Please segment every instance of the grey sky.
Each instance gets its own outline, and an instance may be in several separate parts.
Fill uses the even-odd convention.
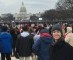
[[[22,4],[23,1],[24,3],[24,4],[27,10],[27,13],[32,13],[43,12],[43,11],[55,8],[55,6],[58,1],[59,0],[0,0],[0,14],[7,13],[19,13],[19,10]]]

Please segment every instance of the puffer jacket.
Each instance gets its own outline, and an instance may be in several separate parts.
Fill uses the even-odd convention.
[[[40,37],[34,44],[32,48],[33,48],[33,52],[38,56],[38,60],[50,60],[50,56],[51,46],[53,42],[53,41],[50,35],[49,34],[45,34],[43,33]]]

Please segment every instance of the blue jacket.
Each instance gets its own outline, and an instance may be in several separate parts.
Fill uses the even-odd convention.
[[[6,32],[1,32],[0,37],[0,47],[1,53],[11,53],[12,51],[12,38],[10,33]]]
[[[35,42],[32,48],[34,53],[38,56],[38,60],[50,60],[50,53],[51,49],[50,49],[53,42],[52,38],[50,37],[40,37],[40,39]]]

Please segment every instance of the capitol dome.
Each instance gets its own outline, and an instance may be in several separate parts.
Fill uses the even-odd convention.
[[[22,4],[21,8],[20,6],[19,14],[16,14],[16,15],[15,19],[21,21],[27,20],[28,16],[26,8],[24,5],[23,1]]]
[[[20,12],[26,12],[26,8],[24,7],[24,3],[22,1],[22,5],[20,9]]]

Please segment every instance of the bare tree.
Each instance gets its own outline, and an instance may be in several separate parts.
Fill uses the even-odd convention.
[[[58,1],[56,6],[58,10],[59,9],[60,11],[60,9],[63,10],[68,10],[66,9],[71,10],[73,10],[73,0],[59,0],[59,3]]]

